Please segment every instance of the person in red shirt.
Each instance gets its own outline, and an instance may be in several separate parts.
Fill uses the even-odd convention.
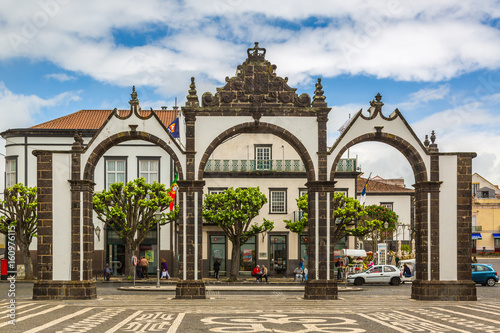
[[[260,267],[258,264],[253,270],[251,274],[254,278],[255,277],[257,282],[263,281],[262,280],[262,273],[260,271]]]

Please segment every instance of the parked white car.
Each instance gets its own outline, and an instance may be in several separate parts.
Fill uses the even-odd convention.
[[[356,285],[361,285],[365,283],[387,283],[398,286],[401,282],[402,272],[396,267],[392,265],[376,265],[362,272],[351,275],[348,276],[347,281]]]

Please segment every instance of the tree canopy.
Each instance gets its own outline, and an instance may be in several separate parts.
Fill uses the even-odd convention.
[[[377,244],[381,241],[383,241],[384,236],[387,233],[391,233],[397,228],[398,216],[395,212],[388,208],[383,206],[375,205],[372,205],[365,207],[366,214],[365,218],[361,220],[357,225],[362,226],[369,228],[369,232],[360,237],[364,240],[370,239],[371,241],[372,249],[376,249]],[[386,230],[383,226],[386,221],[388,223],[388,227]],[[373,227],[372,224],[375,224],[376,227]]]
[[[255,188],[235,188],[237,189],[230,188],[218,194],[206,194],[203,206],[203,217],[206,222],[219,226],[224,232],[233,245],[230,275],[230,281],[236,281],[238,277],[239,269],[240,247],[247,242],[249,238],[263,232],[271,231],[274,227],[274,222],[264,219],[262,224],[251,223],[254,218],[258,215],[263,205],[268,202],[265,195],[261,193],[259,187]]]
[[[334,224],[333,237],[332,242],[337,243],[343,238],[350,235],[362,238],[383,226],[383,221],[377,220],[377,216],[368,216],[368,211],[361,205],[357,199],[345,196],[342,192],[335,192],[332,203]],[[285,220],[286,228],[293,232],[302,233],[307,226],[308,222],[308,196],[305,194],[296,200],[299,209],[304,212],[301,219],[297,221]]]
[[[11,230],[15,229],[16,240],[15,241],[22,253],[25,266],[25,279],[33,279],[33,270],[31,257],[29,247],[33,238],[37,236],[37,188],[24,186],[20,183],[13,186],[9,187],[4,190],[4,199],[0,201],[0,232],[6,234]]]
[[[105,190],[100,193],[96,193],[93,198],[93,207],[99,219],[106,224],[108,230],[113,230],[125,243],[125,272],[132,274],[130,260],[133,254],[138,255],[138,248],[141,243],[146,237],[148,232],[156,227],[157,223],[164,225],[170,222],[177,220],[179,212],[177,206],[173,211],[166,212],[172,200],[168,189],[162,184],[155,182],[149,185],[144,178],[139,178],[124,184],[123,182],[111,184],[109,190]]]

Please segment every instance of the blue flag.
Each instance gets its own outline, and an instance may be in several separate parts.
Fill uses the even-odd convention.
[[[371,172],[370,175],[367,180],[361,194],[360,203],[360,204],[364,206],[365,201],[366,199],[367,185],[370,179],[371,175]]]
[[[173,138],[178,138],[180,137],[179,132],[179,118],[177,117],[168,127],[168,128],[171,133]]]

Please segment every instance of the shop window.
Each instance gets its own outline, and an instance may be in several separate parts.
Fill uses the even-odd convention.
[[[247,271],[251,272],[254,268],[256,264],[256,236],[252,236],[254,237],[249,238],[245,244],[241,245],[240,250],[240,271]]]

